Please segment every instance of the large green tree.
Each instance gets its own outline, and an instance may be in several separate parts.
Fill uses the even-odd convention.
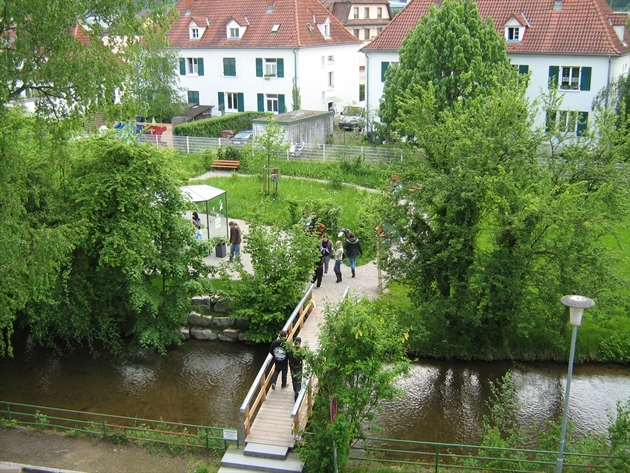
[[[154,348],[161,352],[179,340],[179,329],[185,321],[190,293],[204,285],[209,268],[201,262],[206,248],[194,239],[191,225],[181,216],[186,207],[169,153],[150,145],[128,144],[110,135],[76,142],[76,152],[65,188],[60,190],[56,205],[56,225],[68,228],[66,235],[72,246],[54,279],[48,283],[52,288],[35,300],[31,300],[18,315],[18,323],[29,329],[35,341],[64,348],[84,344],[95,348],[97,342],[112,350],[120,349],[126,337],[141,348]]]
[[[399,130],[396,124],[399,117],[399,102],[414,96],[431,85],[434,91],[436,112],[453,107],[460,101],[486,94],[488,90],[511,81],[516,73],[507,58],[505,40],[498,35],[490,20],[484,21],[480,18],[475,1],[470,0],[444,0],[439,6],[431,5],[428,15],[421,18],[416,28],[408,33],[399,52],[400,60],[399,64],[391,64],[386,74],[383,96],[379,112],[381,119],[392,131]]]
[[[623,285],[615,271],[614,257],[601,246],[601,239],[613,233],[627,217],[627,172],[616,167],[620,150],[594,140],[565,140],[562,156],[552,155],[541,162],[538,158],[542,139],[531,131],[531,113],[524,99],[524,84],[516,83],[455,105],[452,109],[439,111],[439,101],[431,86],[417,97],[401,102],[400,123],[417,139],[405,165],[398,171],[404,186],[387,197],[381,212],[405,241],[386,257],[385,268],[390,276],[408,282],[417,311],[412,318],[414,345],[421,352],[444,357],[510,358],[515,356],[536,357],[564,357],[566,321],[557,302],[561,295],[575,293],[598,298],[598,304],[614,306],[614,296]]]
[[[0,6],[0,108],[25,93],[40,98],[37,105],[41,112],[48,117],[99,111],[112,103],[117,89],[122,89],[130,67],[127,53],[133,50],[144,34],[145,23],[139,13],[146,9],[153,10],[152,22],[160,22],[162,17],[153,0],[60,0],[53,2],[42,2],[38,0],[3,1]]]

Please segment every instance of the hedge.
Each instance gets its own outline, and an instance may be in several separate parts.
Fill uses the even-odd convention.
[[[184,123],[176,126],[173,132],[177,135],[182,136],[213,137],[212,138],[220,137],[222,130],[232,130],[239,131],[252,129],[252,120],[258,118],[272,115],[271,113],[261,112],[243,112],[226,115],[219,117],[215,117]]]

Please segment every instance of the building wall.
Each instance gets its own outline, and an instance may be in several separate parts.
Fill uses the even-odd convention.
[[[328,110],[327,104],[332,96],[340,106],[358,101],[358,44],[297,49],[222,49],[218,50],[198,49],[179,50],[180,58],[203,58],[203,75],[195,74],[180,75],[180,85],[188,91],[198,92],[199,104],[216,106],[215,110],[219,110],[219,92],[223,92],[225,113],[235,112],[239,109],[229,109],[229,101],[226,93],[238,94],[236,100],[241,97],[243,102],[241,106],[244,111],[258,111],[259,94],[270,94],[283,95],[286,111],[292,110],[292,95],[293,81],[297,71],[297,81],[300,87],[302,108],[312,110]],[[284,66],[284,77],[256,77],[256,58],[282,58]],[[235,58],[236,76],[224,76],[224,58]],[[329,72],[333,72],[333,87],[328,87]],[[333,57],[332,63],[328,63],[328,55]],[[323,67],[321,57],[325,58]]]

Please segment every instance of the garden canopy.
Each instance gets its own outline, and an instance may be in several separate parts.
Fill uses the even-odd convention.
[[[216,209],[216,205],[212,207],[212,213],[215,218],[215,229],[220,228],[220,220],[224,215],[225,219],[226,239],[229,239],[228,228],[228,220],[227,191],[207,185],[192,185],[190,186],[181,186],[180,188],[184,198],[193,203],[198,203],[205,202],[206,206],[206,226],[208,239],[210,239],[210,201],[218,202],[218,209]],[[222,195],[223,199],[219,199]],[[224,200],[225,205],[222,204]]]

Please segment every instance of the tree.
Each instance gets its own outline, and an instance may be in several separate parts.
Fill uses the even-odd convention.
[[[408,361],[405,355],[406,334],[395,322],[395,314],[385,313],[375,316],[376,310],[372,302],[345,301],[337,314],[329,311],[324,324],[320,331],[319,346],[317,352],[306,350],[307,372],[318,377],[318,390],[308,428],[315,435],[307,438],[299,454],[304,463],[304,470],[315,473],[335,471],[332,445],[334,440],[338,450],[339,471],[343,471],[351,444],[364,436],[364,424],[376,418],[379,402],[394,399],[399,392],[394,383],[399,376],[407,373]],[[329,406],[332,395],[336,398],[338,409],[335,422],[331,424]]]
[[[180,341],[180,327],[185,321],[192,287],[203,285],[210,270],[202,261],[206,248],[194,240],[192,225],[181,216],[186,207],[169,152],[150,145],[128,144],[114,137],[105,136],[77,142],[76,157],[67,184],[67,190],[59,195],[59,214],[55,216],[71,230],[67,232],[72,243],[72,251],[60,265],[61,269],[47,298],[33,301],[26,306],[22,323],[29,328],[34,339],[43,344],[66,347],[85,344],[93,348],[97,342],[114,351],[120,349],[125,338],[130,337],[133,346],[145,349],[153,348],[163,353],[169,345]]]
[[[319,252],[317,238],[300,228],[292,227],[284,231],[277,229],[263,227],[255,224],[250,226],[249,233],[243,237],[247,243],[243,251],[252,255],[253,274],[248,273],[240,264],[235,265],[240,279],[234,282],[223,267],[222,277],[226,280],[229,293],[233,301],[233,315],[251,318],[247,336],[254,342],[271,342],[275,337],[303,294],[305,285],[313,273]]]
[[[36,105],[43,116],[81,115],[86,112],[100,111],[112,104],[117,89],[122,89],[129,65],[126,54],[143,37],[144,23],[138,14],[144,9],[153,9],[153,21],[160,22],[162,15],[153,0],[112,0],[80,2],[72,0],[61,0],[53,3],[34,0],[2,2],[3,13],[0,19],[0,33],[3,38],[0,57],[0,108],[26,93],[40,98]]]
[[[169,122],[172,117],[180,114],[186,109],[187,105],[183,90],[179,85],[179,76],[177,75],[178,59],[177,51],[168,47],[168,40],[163,25],[152,23],[147,30],[143,42],[136,46],[133,62],[134,69],[131,80],[133,84],[131,92],[141,103],[142,115],[149,117],[153,117],[159,122]]]
[[[420,352],[436,356],[484,359],[543,356],[564,358],[566,322],[559,314],[559,298],[566,293],[588,294],[602,302],[624,286],[615,270],[614,255],[602,248],[600,239],[613,233],[627,217],[627,171],[615,167],[619,151],[595,140],[566,142],[562,158],[552,156],[542,164],[538,159],[541,137],[531,131],[532,113],[524,99],[524,83],[494,89],[490,95],[472,98],[440,112],[432,84],[419,95],[401,103],[399,123],[405,123],[406,131],[417,138],[406,164],[397,171],[404,186],[388,196],[381,209],[385,223],[391,224],[405,241],[387,255],[384,266],[389,276],[407,282],[417,311],[412,332],[413,344]]]
[[[272,193],[272,186],[271,169],[270,165],[271,159],[275,159],[285,154],[289,148],[289,144],[286,139],[285,136],[278,123],[270,116],[265,124],[263,132],[260,136],[255,136],[252,145],[256,157],[266,159],[267,163],[263,173],[263,190],[264,194],[268,195]]]
[[[381,120],[393,131],[398,130],[400,102],[414,96],[432,85],[435,98],[435,113],[452,108],[460,101],[486,94],[499,85],[511,82],[516,74],[507,57],[505,40],[498,35],[490,20],[483,21],[480,17],[474,0],[444,0],[439,7],[432,3],[428,15],[421,18],[416,28],[408,33],[399,51],[400,61],[398,65],[392,64],[388,68],[380,110]]]

